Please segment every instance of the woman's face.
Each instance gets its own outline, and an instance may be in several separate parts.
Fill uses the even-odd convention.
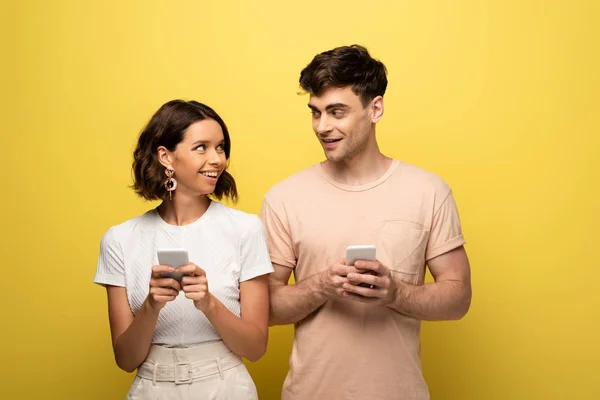
[[[214,192],[218,179],[226,167],[226,157],[224,149],[224,135],[220,125],[215,120],[205,119],[192,124],[187,128],[182,141],[178,144],[173,152],[166,151],[166,157],[175,171],[174,177],[177,181],[176,193],[180,195],[185,194],[191,196],[206,195]],[[163,166],[165,161],[163,157]]]

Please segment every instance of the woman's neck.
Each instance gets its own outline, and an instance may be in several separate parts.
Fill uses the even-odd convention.
[[[172,200],[166,199],[158,206],[158,212],[162,219],[169,224],[178,226],[187,225],[199,219],[206,212],[212,201],[207,195],[191,197],[178,196],[174,195]]]

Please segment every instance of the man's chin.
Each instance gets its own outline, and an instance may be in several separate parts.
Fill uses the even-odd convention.
[[[341,163],[345,161],[345,158],[340,156],[335,156],[327,155],[326,153],[326,158],[328,162],[335,164]]]
[[[328,162],[336,163],[342,161],[343,161],[343,157],[337,152],[324,150],[324,154]]]

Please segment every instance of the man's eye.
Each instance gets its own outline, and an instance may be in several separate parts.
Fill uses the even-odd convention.
[[[311,114],[313,118],[319,118],[321,114],[320,112],[312,111],[311,110]]]
[[[344,112],[340,110],[334,110],[332,113],[333,116],[337,118],[342,117],[344,114]]]

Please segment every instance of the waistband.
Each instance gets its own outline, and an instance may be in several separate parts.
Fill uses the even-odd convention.
[[[154,385],[157,382],[173,382],[177,384],[187,384],[205,377],[219,374],[222,381],[224,377],[224,371],[236,367],[242,363],[242,358],[234,353],[221,341],[184,348],[171,348],[159,345],[152,345],[146,361],[138,368],[137,375],[142,378],[152,380]]]

